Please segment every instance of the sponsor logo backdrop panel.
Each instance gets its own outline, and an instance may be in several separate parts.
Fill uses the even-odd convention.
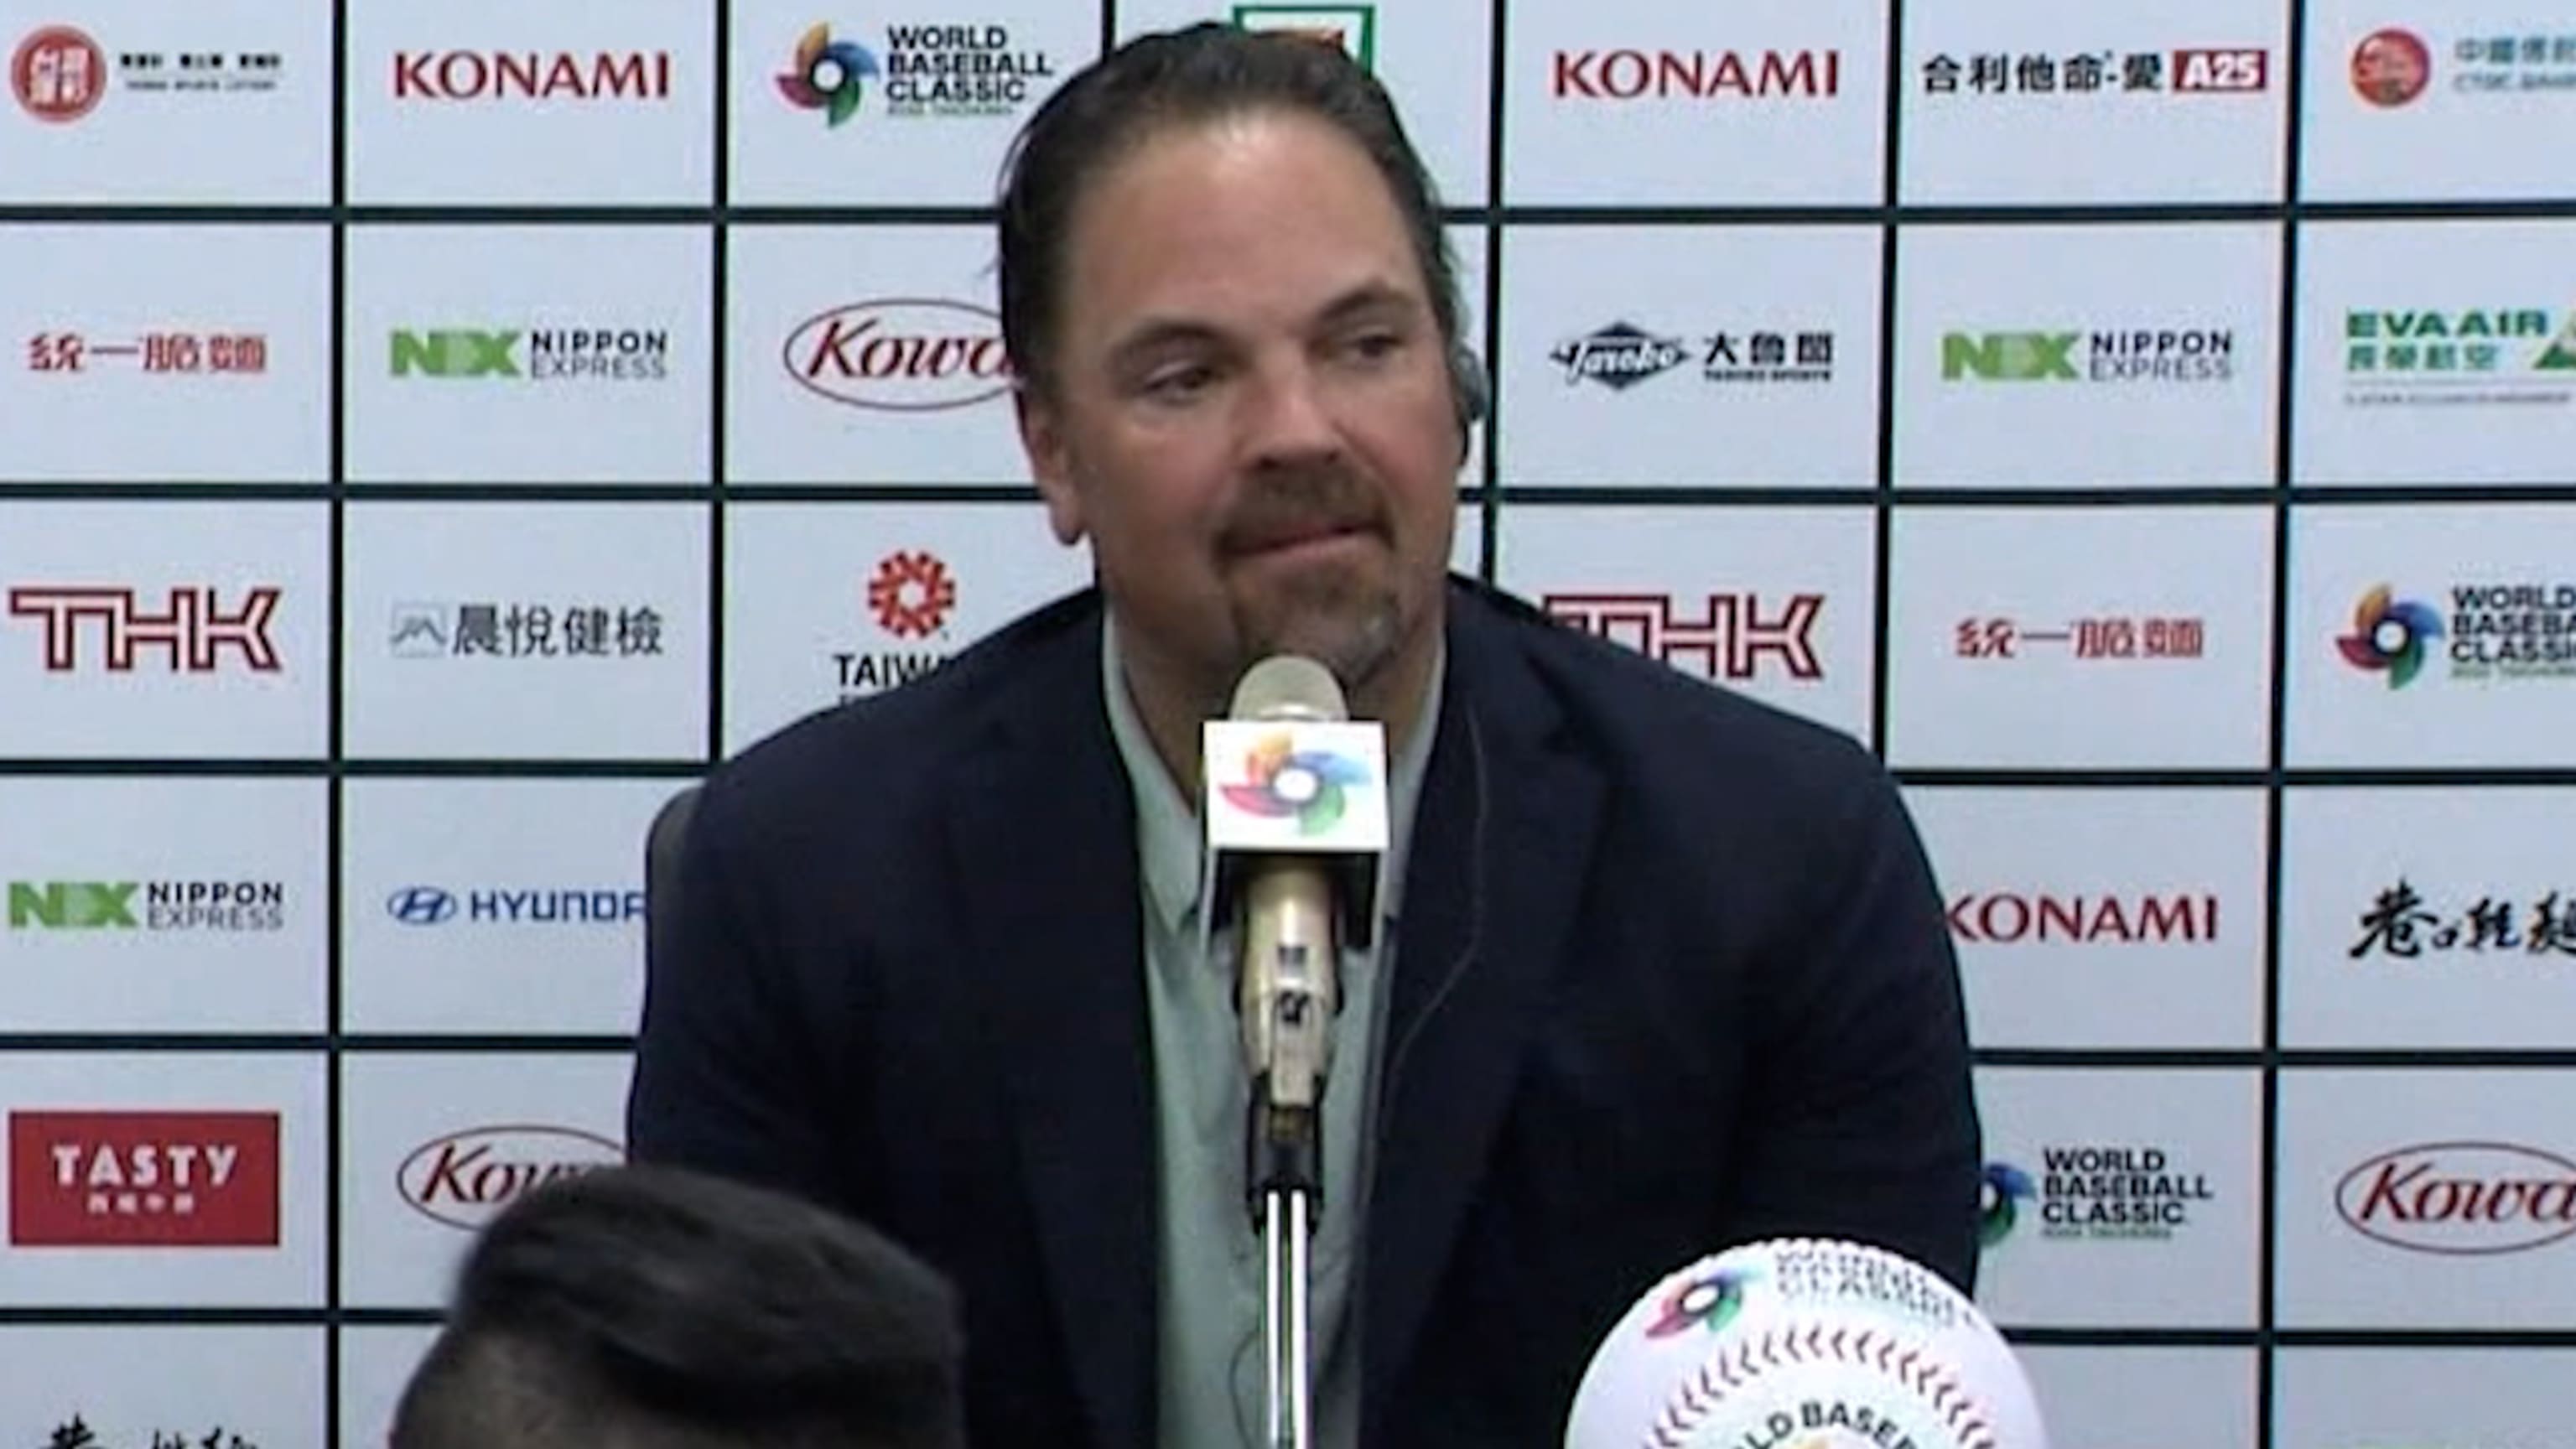
[[[2296,1335],[2563,1326],[2576,1143],[2560,1139],[2562,960],[2576,958],[2576,883],[2561,872],[2576,595],[2566,575],[2576,327],[2563,135],[2576,102],[2576,7],[2374,12],[2347,2],[2148,5],[1888,3],[1552,4],[1150,2],[1115,7],[1119,32],[1206,17],[1301,31],[1353,53],[1392,85],[1437,177],[1499,413],[1470,448],[1456,558],[1598,635],[1882,749],[1916,805],[1966,977],[1999,1203],[2021,1213],[1990,1250],[1985,1300],[2026,1341],[2063,1444],[2491,1448],[2560,1433],[2562,1354],[2304,1346]],[[1102,9],[1007,0],[846,12],[707,5],[353,7],[339,36],[320,12],[69,0],[1,27],[0,640],[0,962],[20,1006],[1,1057],[0,1326],[7,1432],[41,1443],[77,1414],[110,1446],[217,1426],[252,1449],[375,1443],[464,1233],[404,1197],[468,1219],[547,1173],[613,1160],[640,970],[641,835],[654,808],[708,763],[801,716],[899,684],[1087,573],[1030,505],[1000,356],[987,206],[1013,128],[1101,44]],[[245,1363],[238,1375],[133,1379],[89,1409],[49,1395],[90,1381],[31,1338],[84,1363]],[[2325,1070],[2299,1053],[2457,1049],[2479,1063]],[[2152,1232],[2047,1234],[2051,1208],[2146,1214]],[[213,1306],[293,1319],[259,1330],[152,1320]],[[2291,200],[2369,203],[2366,218],[2294,213]],[[409,1321],[331,1326],[341,1305]],[[2138,1348],[2147,1328],[2207,1347]]]

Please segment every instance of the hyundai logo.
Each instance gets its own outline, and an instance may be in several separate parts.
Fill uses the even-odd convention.
[[[457,913],[457,900],[449,891],[435,887],[412,886],[397,891],[387,898],[386,907],[389,914],[403,924],[419,926],[444,923]]]

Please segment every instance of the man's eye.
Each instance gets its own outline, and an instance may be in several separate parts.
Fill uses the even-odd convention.
[[[1162,399],[1181,399],[1204,390],[1214,379],[1214,371],[1203,365],[1194,364],[1161,370],[1147,377],[1143,390],[1150,396]]]

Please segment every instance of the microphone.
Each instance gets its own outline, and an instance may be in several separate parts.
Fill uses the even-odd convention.
[[[1256,662],[1239,680],[1226,721],[1209,725],[1206,745],[1209,847],[1217,916],[1231,910],[1239,923],[1237,997],[1240,1044],[1251,1087],[1249,1192],[1256,1212],[1266,1191],[1294,1187],[1320,1199],[1320,1122],[1341,1003],[1338,956],[1345,943],[1364,945],[1372,936],[1376,857],[1385,847],[1382,726],[1349,721],[1342,689],[1328,669],[1310,658],[1283,653]]]

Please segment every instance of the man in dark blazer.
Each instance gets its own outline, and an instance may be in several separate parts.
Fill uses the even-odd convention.
[[[872,1222],[951,1277],[965,1302],[970,1430],[978,1446],[1225,1449],[1226,1346],[1202,1331],[1224,1286],[1185,1269],[1208,1206],[1242,1184],[1197,1183],[1176,1097],[1195,1068],[1241,1060],[1224,1022],[1176,1034],[1162,992],[1227,964],[1181,960],[1162,929],[1173,803],[1196,788],[1196,724],[1220,716],[1243,668],[1280,651],[1319,659],[1345,684],[1353,715],[1386,723],[1399,804],[1384,973],[1354,959],[1368,1030],[1340,1044],[1334,1077],[1362,1165],[1324,1182],[1324,1226],[1350,1236],[1322,1377],[1329,1447],[1553,1449],[1584,1365],[1619,1313],[1664,1273],[1731,1243],[1799,1234],[1875,1242],[1972,1283],[1980,1151],[1959,987],[1936,889],[1891,781],[1856,743],[1574,632],[1447,570],[1462,442],[1479,409],[1430,186],[1376,84],[1329,46],[1206,27],[1132,43],[1072,80],[1033,117],[1002,204],[1002,295],[1024,441],[1056,534],[1091,543],[1098,585],[1011,624],[920,682],[795,724],[710,774],[654,946],[629,1124],[631,1152],[788,1188]]]

